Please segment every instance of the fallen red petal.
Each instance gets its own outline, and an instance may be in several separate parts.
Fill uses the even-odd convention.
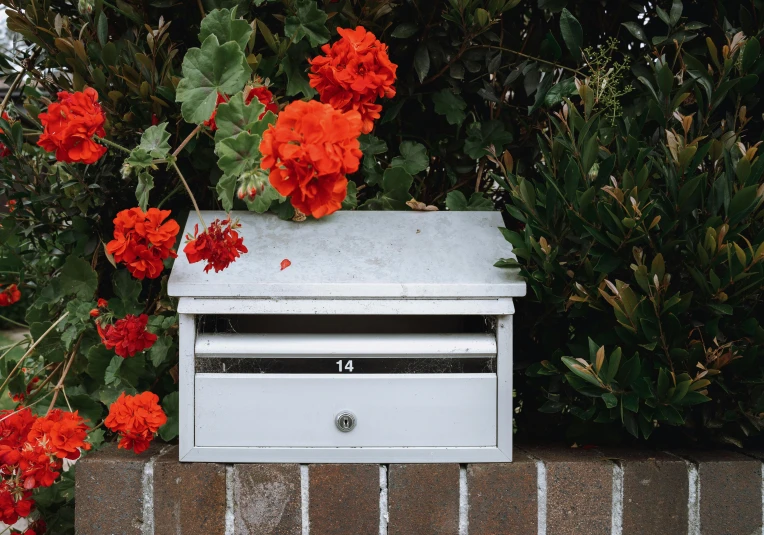
[[[280,265],[280,269],[283,270],[290,266],[291,265],[291,261],[287,259],[285,259],[281,261]]]

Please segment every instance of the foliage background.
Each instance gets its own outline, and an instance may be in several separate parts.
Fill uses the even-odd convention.
[[[501,209],[530,292],[518,302],[515,320],[519,436],[585,442],[626,441],[751,443],[758,440],[764,409],[762,302],[762,170],[755,146],[762,138],[760,39],[764,9],[761,0],[624,2],[619,0],[413,0],[265,1],[203,0],[199,5],[165,0],[56,1],[6,0],[9,28],[21,34],[29,46],[0,61],[10,85],[20,65],[26,68],[13,126],[0,120],[4,141],[14,152],[0,164],[0,194],[17,201],[16,210],[3,216],[0,232],[0,283],[21,282],[25,300],[2,314],[28,326],[36,339],[66,310],[71,314],[35,353],[35,364],[9,380],[10,391],[21,392],[32,376],[54,376],[66,356],[75,354],[66,389],[70,403],[98,423],[120,390],[152,390],[160,396],[172,422],[160,434],[166,441],[175,438],[177,348],[174,303],[165,295],[166,278],[139,283],[111,265],[103,252],[117,212],[136,205],[136,190],[151,205],[171,209],[181,225],[190,206],[174,173],[160,168],[153,172],[153,190],[120,173],[124,156],[112,150],[94,166],[61,166],[34,146],[34,119],[56,92],[92,86],[100,93],[109,139],[132,148],[150,125],[167,121],[171,147],[177,147],[194,128],[183,120],[175,96],[185,52],[198,45],[201,16],[217,8],[232,9],[255,30],[245,48],[246,60],[256,75],[268,80],[279,103],[315,96],[306,79],[307,60],[336,36],[336,27],[365,26],[387,45],[398,68],[397,97],[387,102],[373,133],[361,140],[365,155],[361,171],[352,176],[346,209],[410,209],[410,199],[442,209]],[[161,340],[147,354],[123,361],[101,346],[88,313],[96,296],[107,298],[118,313],[147,311]],[[202,208],[221,208],[216,187],[221,177],[211,135],[202,134],[189,142],[177,159]],[[70,527],[71,481],[65,481],[38,500],[56,530]],[[294,216],[289,205],[274,197],[248,206],[236,199],[234,209],[270,210],[286,220]],[[0,375],[6,379],[20,354],[0,361]],[[2,408],[12,406],[3,392]]]

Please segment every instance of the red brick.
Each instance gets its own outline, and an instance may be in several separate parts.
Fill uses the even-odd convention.
[[[697,452],[681,452],[682,456],[697,464],[700,493],[700,526],[703,535],[747,535],[751,533],[761,533],[762,521],[762,487],[761,462],[741,454],[725,451],[713,451]]]
[[[106,534],[141,535],[143,522],[143,494],[142,483],[145,464],[158,452],[158,447],[154,446],[141,454],[137,455],[131,451],[117,449],[115,445],[107,445],[101,450],[85,456],[76,466],[76,480],[75,493],[77,505],[75,511],[75,525],[76,533],[82,535],[102,535]]]
[[[236,535],[300,535],[302,531],[300,466],[296,464],[240,464],[233,467],[233,487],[234,527]]]
[[[688,524],[688,471],[686,462],[681,458],[661,452],[642,450],[605,449],[603,454],[619,463],[623,471],[623,535],[652,535],[658,533],[675,534],[686,533]]]
[[[469,511],[469,535],[536,535],[538,515],[537,492],[537,469],[535,461],[521,452],[515,451],[512,463],[473,464],[467,467],[467,479]]]
[[[388,535],[458,535],[459,525],[459,484],[460,470],[458,464],[391,464],[388,471]]]
[[[312,535],[373,535],[379,532],[379,466],[368,464],[350,464],[342,465],[323,464],[309,466],[309,502],[310,531]]]
[[[178,458],[178,450],[176,446],[158,457],[154,467],[154,505],[155,535],[202,535],[221,534],[225,533],[226,481],[225,466],[221,464],[201,463],[179,463]]]
[[[533,456],[539,458],[544,462],[546,469],[547,498],[546,503],[547,533],[557,535],[610,535],[612,520],[612,497],[613,463],[603,458],[598,451],[560,447],[539,447],[526,449]]]

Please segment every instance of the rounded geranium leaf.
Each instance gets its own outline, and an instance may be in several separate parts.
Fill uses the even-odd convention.
[[[201,124],[208,120],[215,110],[218,94],[233,94],[241,91],[249,78],[251,71],[245,60],[244,54],[236,42],[229,42],[221,45],[215,35],[209,35],[200,48],[192,48],[185,55],[182,66],[183,78],[178,85],[176,93],[176,101],[182,103],[181,110],[184,119],[188,122]]]
[[[235,42],[244,50],[252,33],[252,28],[244,19],[235,19],[233,13],[228,9],[215,9],[209,13],[202,19],[199,37],[200,42],[204,42],[209,35],[215,35],[220,43]]]
[[[225,139],[216,144],[215,151],[219,158],[218,165],[225,174],[232,175],[240,175],[247,171],[259,168],[261,154],[259,149],[259,145],[261,140],[260,136],[254,135],[247,132],[240,132],[236,135]]]
[[[253,99],[248,105],[245,101],[243,92],[239,92],[231,97],[228,102],[219,104],[215,120],[217,128],[215,135],[216,142],[226,138],[234,136],[243,131],[249,131],[254,124],[258,122],[259,118],[265,111],[265,106],[257,99]]]

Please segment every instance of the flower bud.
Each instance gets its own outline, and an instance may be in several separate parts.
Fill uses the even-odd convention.
[[[268,173],[259,169],[251,172],[244,173],[240,179],[239,186],[237,190],[237,195],[239,199],[253,201],[257,195],[265,190],[268,180]]]
[[[94,8],[94,0],[79,0],[78,5],[78,10],[81,14],[86,15],[91,14]]]

